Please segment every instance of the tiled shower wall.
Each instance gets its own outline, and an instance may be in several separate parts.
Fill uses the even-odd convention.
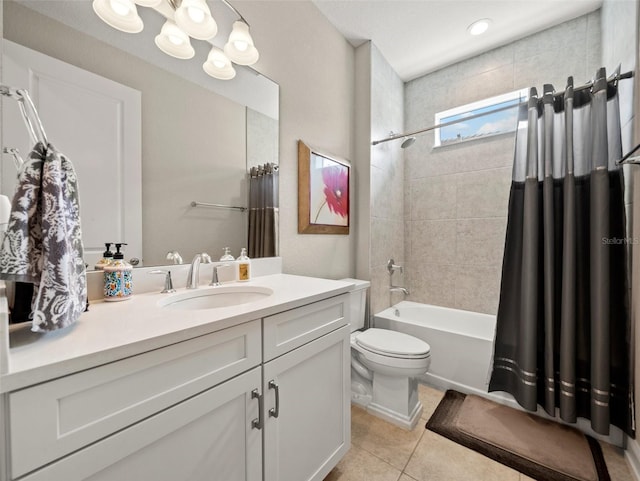
[[[404,166],[403,151],[399,146],[399,141],[394,141],[371,147],[370,154],[370,217],[371,221],[369,270],[371,282],[371,312],[376,313],[403,299],[403,295],[399,293],[392,294],[389,290],[390,278],[387,269],[387,261],[392,257],[397,264],[405,264],[404,243]],[[403,116],[404,84],[375,46],[371,43],[371,134],[373,140],[387,137],[390,132],[400,133],[404,131]],[[400,273],[395,273],[393,277],[393,282],[403,286],[404,280]]]
[[[410,300],[443,306],[493,314],[497,311],[515,135],[509,134],[434,148],[433,132],[418,136],[416,143],[405,151],[405,204],[404,212],[406,277],[411,290]],[[601,35],[600,10],[411,81],[405,84],[405,131],[413,131],[433,125],[436,112],[526,87],[536,86],[540,91],[544,83],[552,83],[558,91],[563,90],[568,76],[572,75],[577,85],[591,79],[601,62]]]

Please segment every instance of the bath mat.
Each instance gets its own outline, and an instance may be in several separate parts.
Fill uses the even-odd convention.
[[[573,428],[473,395],[466,395],[449,389],[427,423],[426,428],[512,468],[534,479],[548,481],[610,481],[600,445],[595,439]]]

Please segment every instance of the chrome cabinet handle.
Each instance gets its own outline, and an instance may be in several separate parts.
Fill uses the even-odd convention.
[[[269,411],[269,416],[271,417],[278,418],[279,414],[279,387],[275,380],[271,380],[268,384],[268,388],[270,389],[274,389],[275,391],[275,408],[271,408]]]
[[[263,396],[258,392],[258,388],[251,391],[251,399],[258,399],[259,406],[258,409],[259,410],[258,414],[258,418],[252,420],[252,428],[261,429],[263,428],[263,407],[264,409],[263,401]]]

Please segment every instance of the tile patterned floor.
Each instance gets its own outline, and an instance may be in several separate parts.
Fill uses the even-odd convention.
[[[419,394],[424,407],[422,419],[412,432],[408,432],[375,417],[358,407],[352,406],[352,447],[345,457],[323,481],[533,481],[531,478],[425,429],[424,425],[439,403],[444,393],[421,384]],[[634,481],[621,449],[603,443],[603,450],[612,481]]]

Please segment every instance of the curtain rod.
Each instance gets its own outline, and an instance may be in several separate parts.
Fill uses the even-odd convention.
[[[411,132],[400,134],[394,134],[385,139],[371,141],[373,146],[386,142],[412,136],[436,129],[456,124],[461,122],[470,120],[502,111],[519,107],[526,102],[519,102],[519,103],[476,114],[455,120],[449,121]],[[617,74],[609,78],[606,82],[616,82],[620,80],[632,78],[634,75],[633,71],[629,71],[622,74]],[[592,87],[594,81],[589,81],[588,83],[574,88],[574,92],[578,92]],[[558,97],[564,95],[565,91],[554,93],[554,97]]]

